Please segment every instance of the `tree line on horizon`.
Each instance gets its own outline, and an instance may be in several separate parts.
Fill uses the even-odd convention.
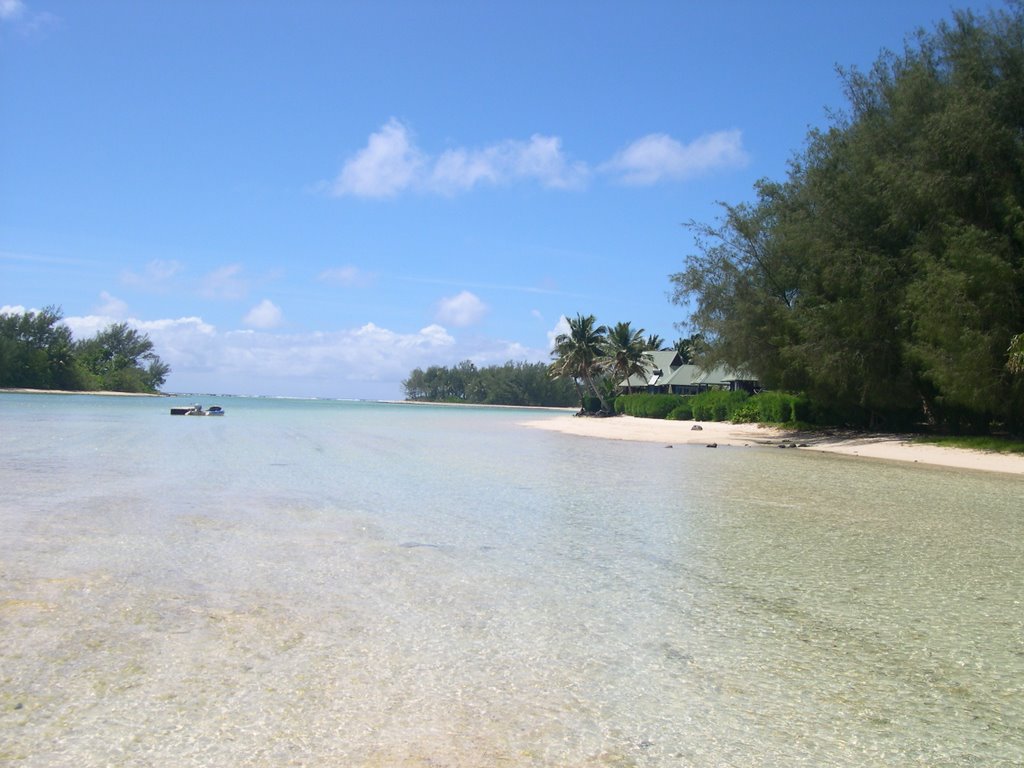
[[[69,328],[62,323],[62,311],[56,307],[48,307],[43,310],[0,314],[0,388],[58,389],[74,391],[92,391],[103,390],[139,393],[156,393],[163,384],[170,369],[154,351],[154,345],[147,335],[129,327],[126,323],[115,323],[87,339],[75,340]]]
[[[699,363],[749,369],[767,388],[805,393],[837,422],[887,429],[922,424],[950,431],[1024,430],[1024,27],[1024,3],[980,17],[963,10],[930,32],[919,30],[900,53],[884,52],[869,71],[840,70],[848,105],[846,113],[832,115],[829,127],[811,131],[783,181],[760,180],[754,202],[723,206],[717,223],[688,222],[698,250],[671,279],[674,302],[689,309],[688,326],[706,339]]]
[[[548,376],[547,364],[509,361],[502,365],[478,367],[470,360],[465,360],[454,366],[431,365],[425,369],[417,368],[402,383],[406,400],[431,402],[554,407],[570,406],[574,404],[574,391],[566,382],[557,381]]]
[[[636,329],[627,321],[611,327],[597,326],[593,315],[568,319],[569,331],[556,338],[553,363],[506,362],[503,366],[478,367],[468,359],[452,367],[438,365],[415,369],[402,384],[407,400],[437,402],[526,406],[585,407],[591,397],[610,414],[613,395],[617,382],[643,370],[644,351],[676,349],[685,363],[691,360],[700,342],[699,337],[679,339],[672,348],[657,334],[645,335],[644,329]]]

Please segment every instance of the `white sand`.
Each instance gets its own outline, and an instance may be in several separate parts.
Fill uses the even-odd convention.
[[[525,426],[588,437],[663,443],[667,445],[705,445],[753,447],[760,446],[777,446],[783,442],[800,444],[799,450],[814,450],[872,459],[879,459],[974,470],[1024,475],[1024,456],[994,453],[913,443],[909,437],[897,435],[873,435],[798,433],[750,424],[739,425],[717,422],[671,421],[623,416],[608,418],[591,418],[566,416],[523,422]]]
[[[65,395],[121,396],[126,397],[161,397],[166,396],[162,393],[141,393],[99,390],[94,391],[74,390],[50,390],[26,388],[0,388],[0,392],[19,394],[42,394]]]

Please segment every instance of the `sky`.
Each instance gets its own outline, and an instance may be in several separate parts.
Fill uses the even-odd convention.
[[[58,307],[77,339],[122,321],[147,334],[170,369],[165,392],[401,400],[403,380],[418,366],[550,361],[552,340],[578,312],[608,326],[625,320],[670,342],[686,334],[687,307],[671,303],[671,278],[697,249],[687,222],[715,223],[724,203],[752,202],[757,179],[782,180],[811,129],[827,126],[845,106],[838,67],[868,69],[883,49],[900,50],[916,28],[930,29],[961,7],[983,12],[1001,3],[871,0],[852,3],[801,0],[661,1],[296,0],[176,0],[172,2],[0,0],[0,313]]]

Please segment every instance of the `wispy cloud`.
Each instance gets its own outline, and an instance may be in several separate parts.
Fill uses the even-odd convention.
[[[243,298],[247,295],[249,287],[248,282],[242,276],[243,267],[238,264],[232,264],[215,269],[204,277],[199,292],[205,298],[232,300]]]
[[[32,12],[23,0],[0,0],[0,23],[10,23],[22,34],[28,36],[33,36],[44,33],[49,29],[59,24],[61,18],[49,12]]]
[[[629,145],[601,167],[603,171],[613,174],[624,184],[638,186],[652,185],[660,182],[686,179],[715,169],[742,167],[750,160],[742,144],[742,134],[738,129],[707,134],[688,144],[684,144],[663,133],[647,135]]]
[[[569,162],[563,151],[560,138],[535,134],[528,141],[506,140],[476,149],[458,147],[446,150],[434,157],[418,147],[410,129],[393,117],[378,131],[370,135],[366,146],[346,161],[340,173],[328,187],[333,195],[375,198],[389,198],[406,191],[414,191],[450,195],[466,191],[480,185],[498,185],[521,181],[533,181],[552,188],[569,188],[581,185],[589,174],[585,164]]]
[[[393,278],[400,281],[422,284],[450,286],[460,286],[482,290],[505,291],[535,294],[556,295],[571,297],[583,297],[583,294],[561,290],[551,280],[544,280],[542,285],[534,286],[528,286],[509,284],[468,282],[460,279],[443,277],[439,278],[423,277],[404,275],[397,275]]]
[[[25,11],[25,4],[20,0],[0,0],[0,20],[7,21],[17,19],[24,15]]]
[[[28,264],[55,264],[75,266],[96,267],[107,266],[102,262],[96,260],[28,253],[19,253],[7,251],[0,251],[0,260],[25,263]]]
[[[441,299],[439,303],[435,319],[440,323],[458,327],[466,327],[478,323],[487,312],[487,305],[473,293],[464,290],[454,296]]]
[[[317,277],[318,281],[349,287],[361,287],[370,284],[373,280],[373,275],[364,271],[353,265],[347,265],[328,269],[321,272]]]
[[[153,259],[140,271],[124,270],[120,277],[122,283],[137,288],[142,288],[147,290],[160,291],[167,289],[173,281],[183,270],[183,265],[175,260]]]

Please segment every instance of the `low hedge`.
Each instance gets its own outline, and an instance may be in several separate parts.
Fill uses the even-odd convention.
[[[678,420],[729,421],[735,423],[765,423],[788,424],[811,421],[812,412],[811,405],[805,396],[778,392],[764,392],[751,396],[745,391],[711,390],[692,396],[640,393],[621,395],[615,400],[615,412],[641,418],[650,418]]]
[[[680,395],[639,393],[635,394],[620,395],[615,402],[616,413],[642,418],[665,419],[674,409],[682,404],[684,397]]]
[[[811,421],[810,404],[805,396],[773,391],[765,391],[750,398],[745,408],[729,417],[736,423],[750,422],[788,424]]]
[[[741,390],[735,391],[711,390],[692,397],[692,411],[694,420],[723,421],[730,419],[732,413],[741,407],[749,397],[747,392]]]

